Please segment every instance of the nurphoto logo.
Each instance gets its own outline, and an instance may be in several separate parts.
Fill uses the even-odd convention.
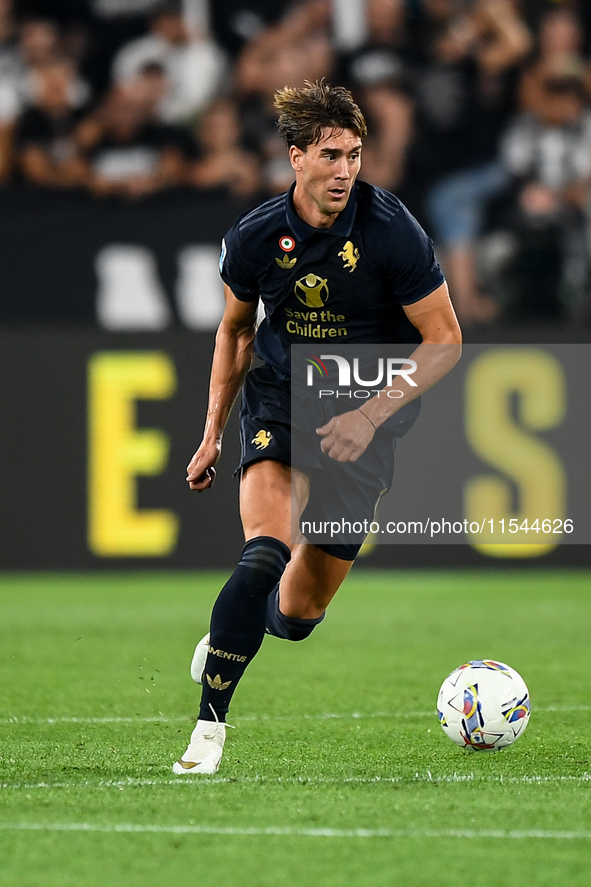
[[[307,369],[306,384],[309,388],[314,386],[314,371],[317,370],[322,381],[329,376],[329,371],[324,361],[334,361],[338,369],[338,388],[351,388],[351,377],[355,385],[362,386],[380,386],[390,389],[395,378],[402,377],[411,387],[417,387],[417,383],[410,377],[417,369],[417,362],[409,358],[378,358],[375,378],[362,379],[360,373],[359,358],[354,358],[352,363],[341,355],[331,354],[321,354],[320,356],[310,355],[306,358],[308,364]],[[319,391],[319,397],[334,395],[334,390],[324,389]],[[403,397],[403,392],[391,389],[388,396]],[[355,396],[365,396],[357,391]],[[364,372],[368,372],[367,367]]]

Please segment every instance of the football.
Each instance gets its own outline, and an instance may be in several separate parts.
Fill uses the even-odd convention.
[[[531,708],[528,688],[519,673],[506,664],[492,660],[475,660],[460,666],[445,679],[440,689],[437,704],[437,712],[442,729],[453,742],[462,747],[476,751],[495,751],[511,745],[524,733],[529,721]]]

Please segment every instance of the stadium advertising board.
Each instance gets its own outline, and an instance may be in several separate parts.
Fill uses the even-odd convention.
[[[201,438],[213,341],[210,335],[185,332],[127,335],[90,332],[28,330],[0,333],[2,431],[0,441],[4,478],[0,494],[3,529],[0,544],[1,567],[13,569],[143,566],[182,567],[227,567],[242,547],[237,505],[238,485],[232,474],[239,457],[236,415],[230,421],[214,490],[202,495],[187,492],[184,468]],[[591,530],[588,509],[587,456],[591,431],[580,378],[588,374],[589,346],[469,346],[458,366],[427,395],[415,429],[399,442],[394,487],[381,503],[379,519],[395,526],[388,545],[378,545],[374,533],[365,550],[368,565],[533,563],[588,564]],[[429,490],[429,533],[410,532],[407,524],[425,520],[417,490]],[[470,524],[483,521],[495,530],[492,538],[470,534]],[[574,533],[567,528],[566,520],[573,520]],[[504,520],[505,538],[498,536]],[[461,533],[452,526],[462,522]]]
[[[515,558],[535,557],[553,550],[559,544],[591,544],[591,514],[586,477],[586,453],[590,440],[586,391],[580,381],[586,377],[591,353],[589,345],[465,345],[460,363],[456,345],[423,345],[416,351],[409,345],[335,345],[311,355],[308,346],[292,346],[293,410],[292,445],[295,460],[306,464],[306,451],[318,456],[318,483],[333,500],[308,507],[301,526],[302,533],[320,543],[360,541],[368,532],[371,544],[469,544],[493,557]],[[365,454],[364,471],[380,473],[380,437],[395,437],[397,469],[391,491],[383,495],[373,521],[362,523],[356,511],[355,477],[347,467],[322,454],[316,426],[325,426],[328,418],[360,408],[362,413],[370,401],[389,417],[374,434]],[[416,380],[437,365],[454,368],[421,397],[401,407],[398,402],[418,386]],[[340,491],[347,485],[353,490],[348,500]],[[360,430],[372,436],[366,424]]]

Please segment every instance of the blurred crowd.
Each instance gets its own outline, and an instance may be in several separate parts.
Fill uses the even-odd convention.
[[[95,199],[138,200],[166,189],[207,189],[255,203],[290,186],[293,174],[276,129],[272,100],[276,88],[321,78],[350,88],[368,118],[369,134],[363,149],[362,178],[398,193],[434,238],[460,317],[466,325],[490,321],[497,316],[589,320],[591,295],[591,4],[586,0],[177,0],[0,0],[0,183],[14,187],[86,191]]]

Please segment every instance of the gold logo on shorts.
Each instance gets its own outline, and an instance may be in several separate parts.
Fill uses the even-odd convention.
[[[338,252],[338,256],[343,259],[344,264],[344,268],[352,272],[354,271],[359,260],[360,256],[359,251],[351,241],[347,241],[344,246],[342,251]]]
[[[272,438],[272,436],[270,432],[261,429],[250,442],[255,445],[258,450],[265,449],[269,444]]]
[[[232,682],[232,681],[223,682],[221,677],[218,673],[213,679],[208,675],[206,673],[206,678],[209,685],[212,689],[217,690],[224,690],[228,688]]]

